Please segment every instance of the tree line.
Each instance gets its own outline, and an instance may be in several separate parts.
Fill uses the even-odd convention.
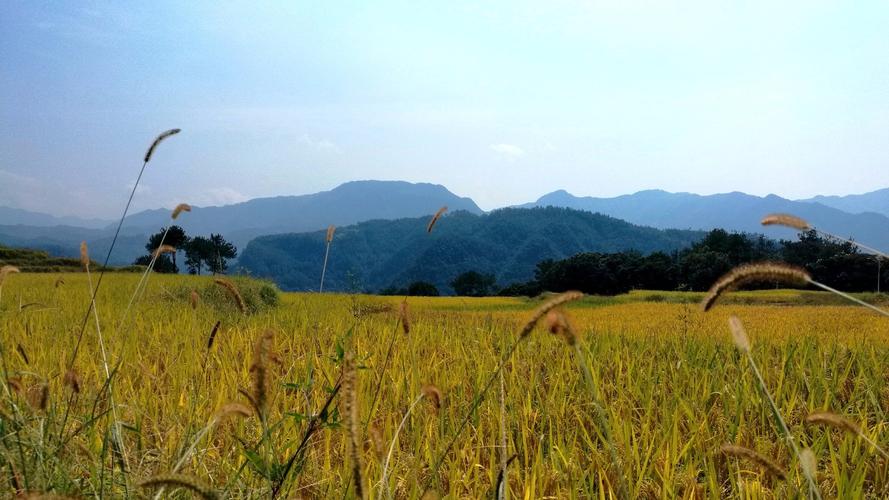
[[[158,256],[154,266],[154,271],[161,273],[178,273],[177,255],[181,250],[185,255],[184,265],[189,273],[200,275],[205,270],[212,274],[224,274],[228,268],[228,260],[236,258],[238,253],[237,248],[220,234],[211,234],[207,237],[199,236],[189,237],[180,226],[174,225],[167,228],[163,227],[156,233],[151,235],[145,247],[148,253],[136,259],[134,264],[148,266],[155,251],[163,244],[172,246],[177,252],[165,253]]]
[[[889,260],[878,261],[875,255],[861,253],[854,244],[821,237],[814,231],[801,232],[796,240],[772,240],[764,236],[730,232],[718,228],[711,231],[702,239],[685,249],[669,253],[655,252],[646,255],[633,251],[607,253],[586,251],[561,260],[546,259],[536,264],[533,280],[497,287],[493,275],[470,271],[459,274],[450,284],[457,295],[477,296],[495,294],[510,296],[534,296],[546,291],[555,292],[578,290],[588,294],[613,295],[624,293],[634,289],[692,291],[705,291],[721,276],[736,266],[757,261],[774,260],[805,268],[815,280],[841,290],[853,292],[874,291],[878,287],[884,291],[889,280]],[[391,287],[380,292],[384,294],[419,295],[438,295],[438,290],[427,282],[415,282],[404,288]]]

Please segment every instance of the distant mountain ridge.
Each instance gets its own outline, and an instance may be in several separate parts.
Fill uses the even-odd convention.
[[[242,250],[253,237],[262,235],[319,230],[332,224],[339,226],[375,219],[393,219],[418,216],[433,213],[445,204],[452,210],[462,210],[479,215],[483,211],[469,198],[459,197],[440,185],[397,181],[353,181],[341,185],[331,190],[307,195],[259,198],[232,205],[213,207],[193,207],[191,212],[182,214],[176,221],[189,235],[205,235],[218,232]],[[80,240],[99,243],[112,236],[117,223],[98,229],[66,227],[17,226],[0,217],[0,243],[50,250],[65,256],[76,256]],[[150,234],[171,223],[169,209],[157,209],[140,212],[127,217],[122,232],[141,244],[124,245],[112,255],[112,264],[129,264],[144,251],[143,247]]]
[[[854,214],[868,212],[878,213],[883,215],[889,217],[889,188],[886,188],[866,193],[841,196],[818,196],[802,201],[815,202]]]
[[[585,251],[615,252],[626,250],[636,250],[644,253],[675,250],[689,245],[703,236],[701,231],[661,230],[638,226],[603,215],[568,209],[549,207],[530,209],[506,208],[478,216],[464,211],[445,215],[430,234],[425,230],[430,216],[387,221],[375,220],[338,228],[332,244],[325,282],[325,291],[348,291],[357,286],[359,290],[376,291],[391,285],[403,286],[418,280],[432,282],[444,293],[450,290],[450,282],[460,273],[470,270],[494,274],[501,285],[532,279],[536,263],[549,258],[560,259]],[[239,260],[239,265],[250,274],[270,278],[286,290],[317,290],[323,261],[325,231],[266,236],[252,240]]]
[[[47,214],[3,206],[0,206],[0,224],[7,225],[20,225],[44,227],[63,226],[84,227],[82,228],[98,229],[103,228],[111,224],[110,220],[91,218],[90,219],[71,216],[64,216],[60,217]]]
[[[762,233],[774,238],[793,238],[794,231],[782,228],[760,226],[762,216],[777,212],[790,213],[803,218],[816,227],[841,236],[850,237],[874,247],[889,249],[889,217],[876,213],[851,214],[823,204],[814,202],[789,200],[775,195],[760,197],[737,192],[711,195],[701,195],[686,193],[672,193],[660,190],[649,190],[611,198],[577,197],[561,189],[543,196],[534,202],[521,207],[553,206],[570,208],[605,214],[636,224],[660,228],[672,228],[702,230],[721,228],[732,231]]]

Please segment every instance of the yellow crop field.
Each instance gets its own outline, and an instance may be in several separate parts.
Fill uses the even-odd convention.
[[[107,273],[97,298],[97,315],[87,315],[91,285],[85,273],[7,275],[0,292],[2,367],[8,378],[2,404],[3,497],[33,493],[105,497],[162,495],[246,498],[372,498],[493,498],[502,482],[501,498],[794,498],[808,494],[803,465],[786,444],[754,373],[755,365],[796,443],[814,455],[814,481],[823,498],[885,498],[889,493],[889,464],[884,451],[889,445],[889,321],[865,309],[825,299],[822,294],[789,291],[739,292],[705,314],[696,304],[701,295],[637,292],[614,298],[585,297],[562,307],[578,338],[574,346],[546,329],[547,317],[525,338],[519,333],[542,300],[507,298],[407,298],[405,315],[400,297],[282,293],[277,305],[262,306],[263,289],[248,279],[232,279],[246,303],[243,314],[231,294],[208,277],[152,276],[146,290],[126,312],[140,274]],[[752,365],[734,345],[727,321],[732,314],[741,320],[750,338]],[[859,433],[806,421],[807,416],[825,410],[844,417]],[[84,319],[86,324],[72,370],[68,370]]]

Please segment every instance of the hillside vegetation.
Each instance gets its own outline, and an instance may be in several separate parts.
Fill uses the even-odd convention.
[[[532,279],[537,263],[545,259],[562,259],[583,251],[614,252],[631,249],[646,253],[684,248],[705,235],[695,231],[661,230],[633,225],[607,216],[568,209],[549,207],[532,209],[504,209],[481,215],[459,212],[445,216],[430,234],[426,232],[428,217],[383,221],[372,221],[337,229],[331,248],[324,290],[336,291],[363,290],[377,291],[392,285],[401,286],[420,280],[431,282],[440,290],[450,290],[450,281],[463,271],[470,270],[494,274],[498,283],[504,284]],[[317,290],[324,256],[325,232],[260,237],[251,241],[243,251],[238,265],[251,275],[270,278],[285,290]]]

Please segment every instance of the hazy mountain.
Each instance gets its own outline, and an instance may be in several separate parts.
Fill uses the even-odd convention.
[[[889,217],[874,213],[851,214],[819,203],[788,200],[775,195],[760,197],[737,192],[704,196],[690,193],[673,193],[657,190],[642,191],[634,194],[609,198],[577,197],[561,189],[546,195],[534,202],[523,206],[554,206],[571,208],[609,215],[632,223],[660,228],[677,228],[703,230],[722,228],[729,230],[762,233],[775,238],[792,238],[795,232],[781,228],[764,228],[758,223],[763,216],[775,212],[790,213],[803,218],[816,227],[840,236],[849,237],[878,248],[889,248]]]
[[[0,224],[7,225],[23,225],[43,227],[60,226],[72,226],[97,229],[105,227],[111,223],[111,220],[93,219],[88,219],[70,216],[59,217],[47,214],[2,206],[0,206]]]
[[[463,210],[477,214],[483,212],[471,199],[459,197],[440,185],[394,181],[357,181],[343,184],[332,190],[308,195],[261,198],[231,205],[214,207],[193,207],[192,212],[182,214],[176,221],[189,235],[206,235],[219,232],[241,250],[254,237],[261,235],[319,230],[331,224],[339,226],[374,219],[393,219],[418,216],[434,212],[445,204],[452,210]],[[67,226],[54,228],[35,225],[17,226],[0,216],[0,243],[43,249],[53,252],[62,251],[59,255],[76,255],[80,241],[85,239],[95,247],[92,255],[97,256],[100,249],[106,249],[117,223],[110,224],[99,230]],[[129,264],[144,251],[144,245],[150,234],[171,223],[169,209],[159,209],[140,212],[127,217],[123,232],[127,237],[112,257],[112,264]]]
[[[875,212],[889,217],[889,188],[879,190],[861,194],[842,196],[819,196],[806,200],[799,201],[815,202],[851,213]]]
[[[430,234],[425,231],[429,216],[388,221],[375,220],[337,229],[331,248],[324,290],[345,291],[355,286],[363,290],[377,291],[391,285],[401,286],[417,280],[432,281],[443,293],[450,290],[449,282],[461,272],[472,270],[494,274],[501,285],[530,279],[537,263],[547,258],[559,259],[584,251],[610,252],[633,249],[643,252],[668,251],[686,246],[703,236],[700,232],[656,229],[638,226],[606,216],[581,211],[550,207],[534,209],[503,209],[480,215],[460,211],[443,217]],[[308,233],[265,236],[252,240],[243,252],[239,265],[251,274],[271,278],[287,290],[314,290],[318,288],[325,247],[324,230]]]

